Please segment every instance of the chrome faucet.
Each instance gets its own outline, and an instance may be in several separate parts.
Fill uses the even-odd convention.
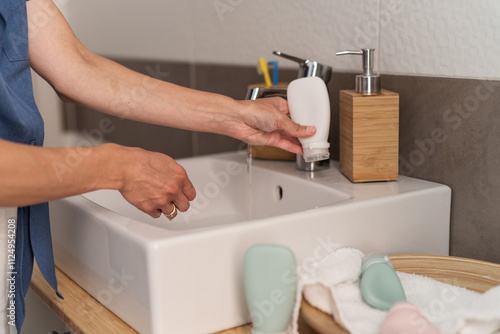
[[[321,64],[316,61],[305,59],[300,58],[286,54],[285,54],[280,51],[273,51],[273,54],[295,62],[299,64],[299,69],[298,78],[305,77],[315,77],[313,76],[319,77],[324,80],[327,85],[331,78],[332,67]]]
[[[276,96],[281,97],[285,99],[287,98],[287,88],[285,87],[260,87],[257,86],[253,87],[249,87],[245,99],[248,100],[255,100],[259,98],[270,97]]]
[[[279,51],[273,51],[273,54],[293,61],[299,63],[299,69],[298,78],[317,76],[324,80],[327,85],[330,80],[332,69],[330,66],[324,65],[312,60],[303,59],[283,53]],[[286,99],[287,93],[287,88],[283,87],[256,87],[249,87],[246,97],[246,100],[257,100],[255,99],[274,96],[278,96]],[[303,171],[317,171],[329,168],[329,160],[310,162],[305,162],[305,161],[302,155],[296,155],[296,169]]]

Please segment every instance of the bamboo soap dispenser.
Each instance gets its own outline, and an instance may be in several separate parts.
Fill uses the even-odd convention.
[[[340,124],[340,171],[353,182],[386,181],[398,179],[399,132],[399,94],[380,88],[380,75],[373,73],[374,49],[364,49],[356,51],[345,51],[337,52],[337,55],[362,55],[363,74],[356,75],[355,90],[340,90],[340,108],[339,112]]]

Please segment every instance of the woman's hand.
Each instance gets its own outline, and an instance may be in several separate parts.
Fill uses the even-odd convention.
[[[240,123],[236,124],[235,137],[250,144],[275,146],[297,154],[303,154],[302,146],[297,138],[312,136],[316,130],[314,126],[306,126],[295,123],[287,116],[289,112],[287,101],[277,96],[272,98],[264,98],[252,101],[237,101],[241,104],[240,119]]]
[[[189,202],[195,198],[196,192],[183,167],[181,166],[168,156],[160,153],[152,152],[136,148],[130,148],[122,147],[125,149],[126,165],[124,165],[124,176],[122,186],[118,189],[126,200],[142,211],[157,219],[163,213],[170,219],[175,218],[175,214],[171,217],[167,216],[174,211],[174,205],[178,210],[183,212],[187,210],[190,206]]]

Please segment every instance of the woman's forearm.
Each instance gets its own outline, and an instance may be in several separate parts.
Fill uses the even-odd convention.
[[[227,126],[235,116],[235,112],[244,112],[245,106],[230,98],[222,95],[194,90],[159,80],[133,71],[105,58],[87,52],[86,56],[83,57],[82,72],[86,74],[84,77],[74,78],[72,84],[62,85],[58,91],[72,100],[109,114],[124,118],[155,124],[195,131],[213,132],[226,135],[235,136],[234,130]]]
[[[0,159],[0,206],[22,206],[40,203],[55,199],[79,194],[102,188],[120,189],[122,181],[122,176],[118,169],[114,169],[111,149],[105,145],[93,147],[69,148],[44,148],[28,145],[14,143],[0,139],[0,155],[5,158]]]
[[[86,49],[75,36],[65,19],[51,0],[32,0],[27,3],[29,28],[29,52],[30,62],[35,71],[51,84],[61,97],[89,106],[97,110],[120,117],[178,128],[232,135],[231,130],[224,123],[230,120],[234,112],[242,108],[237,101],[221,95],[198,91],[169,83],[135,72],[107,59],[94,54]],[[43,14],[51,18],[48,24],[40,25],[36,18]]]
[[[26,206],[84,193],[100,189],[114,189],[119,191],[128,202],[153,217],[172,212],[173,204],[180,211],[187,211],[191,201],[195,198],[196,192],[184,169],[171,158],[165,155],[136,148],[130,148],[112,144],[106,144],[90,147],[46,148],[21,144],[0,140],[0,156],[8,158],[0,159],[0,207],[19,206]]]

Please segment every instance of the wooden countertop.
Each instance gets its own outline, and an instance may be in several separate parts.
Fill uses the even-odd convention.
[[[60,292],[65,296],[64,300],[59,299],[44,279],[37,266],[35,266],[31,285],[33,290],[52,311],[76,334],[116,333],[125,334],[138,333],[95,299],[57,268],[56,273]],[[398,255],[390,257],[394,267],[399,271],[427,276],[448,284],[458,285],[479,292],[483,292],[492,287],[500,284],[500,265],[476,260],[443,256],[421,255]],[[345,331],[335,331],[336,326],[332,318],[310,306],[305,305],[303,300],[302,307],[303,313],[299,320],[299,333],[304,334],[318,334],[306,322],[303,318],[307,317],[308,323],[313,325],[323,333],[345,333]],[[216,333],[219,334],[251,334],[251,325],[246,325]]]
[[[65,298],[64,300],[59,299],[45,280],[42,275],[37,266],[35,265],[31,284],[31,288],[46,305],[76,334],[116,333],[125,334],[137,334],[137,332],[94,298],[56,267],[56,273],[59,290]],[[251,334],[251,325],[247,325],[231,329],[229,329],[216,334]],[[317,334],[301,319],[299,322],[299,330],[301,334]]]

